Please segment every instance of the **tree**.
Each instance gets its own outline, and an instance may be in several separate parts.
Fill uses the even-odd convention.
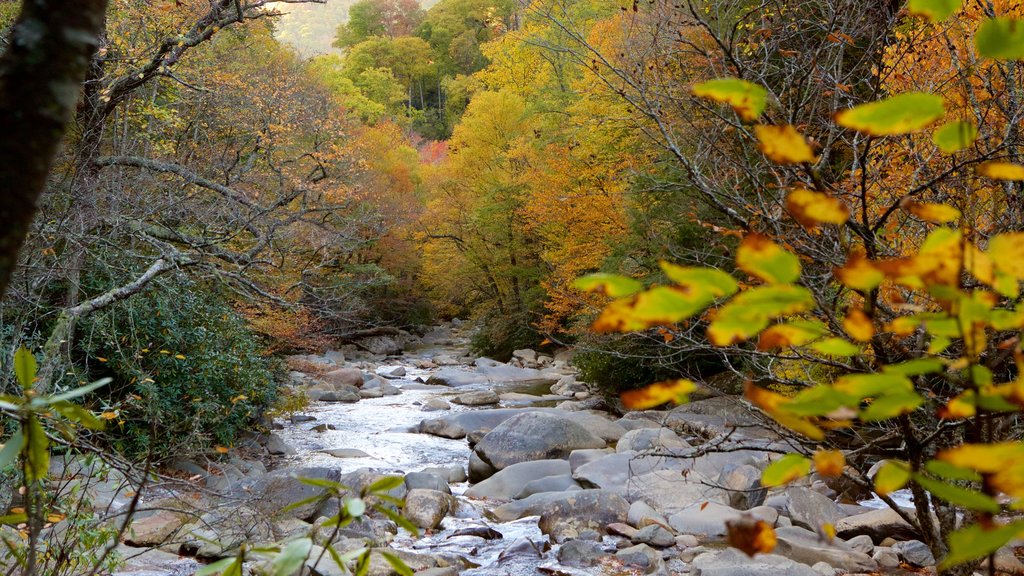
[[[411,35],[424,18],[424,11],[415,0],[359,0],[348,9],[348,21],[339,26],[336,34],[335,47],[348,48],[374,37],[385,37],[391,39]]]

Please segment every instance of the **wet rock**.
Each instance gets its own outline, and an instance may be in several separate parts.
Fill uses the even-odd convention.
[[[426,384],[431,385],[437,385],[455,387],[459,387],[487,383],[489,379],[484,375],[476,372],[455,368],[442,368],[433,374],[427,379]]]
[[[447,467],[432,467],[424,468],[421,472],[434,474],[446,479],[450,483],[456,483],[465,482],[468,478],[466,470],[463,466],[457,464],[453,464]]]
[[[454,397],[452,403],[469,406],[478,406],[496,404],[500,401],[499,395],[492,390],[482,390],[478,391],[467,392]]]
[[[915,567],[926,567],[933,566],[937,563],[929,547],[919,540],[910,540],[896,543],[891,548],[908,564]]]
[[[500,553],[498,557],[499,562],[505,561],[511,558],[524,556],[540,558],[551,548],[549,543],[545,540],[535,542],[527,538],[518,538],[512,542],[504,549]]]
[[[494,475],[497,471],[493,466],[482,460],[476,452],[472,452],[469,459],[468,468],[468,473],[469,481],[473,483],[479,483]]]
[[[363,372],[355,368],[341,368],[326,373],[321,377],[322,381],[336,389],[339,387],[360,387],[364,384]]]
[[[287,445],[281,437],[275,433],[270,433],[267,438],[266,445],[267,451],[272,455],[293,455],[297,452],[292,446]]]
[[[420,432],[453,439],[463,439],[469,431],[484,429],[492,429],[512,417],[530,411],[522,409],[504,408],[502,409],[493,409],[477,410],[453,413],[422,421],[420,425]]]
[[[329,449],[321,450],[321,452],[337,458],[366,458],[371,456],[362,450],[347,448],[336,448],[334,449]]]
[[[572,473],[575,473],[578,468],[583,465],[605,457],[615,452],[610,448],[603,448],[601,449],[589,449],[575,450],[569,454],[569,462]]]
[[[443,411],[450,410],[451,408],[450,404],[445,400],[438,398],[432,398],[424,403],[421,409],[428,412],[435,411]],[[421,426],[421,431],[425,431],[422,428]]]
[[[419,432],[450,439],[461,439],[466,437],[466,430],[456,422],[445,418],[434,418],[421,421],[418,428]]]
[[[542,532],[558,542],[577,537],[584,531],[592,530],[603,534],[606,525],[617,522],[625,522],[629,507],[629,503],[617,494],[603,494],[598,491],[575,491],[560,494],[569,494],[560,499],[550,502],[538,521],[538,525]]]
[[[286,468],[269,473],[257,481],[252,491],[259,498],[255,501],[259,511],[268,518],[280,514],[282,510],[291,505],[323,493],[323,489],[302,483],[297,478],[311,478],[328,480],[336,482],[340,480],[340,473],[334,469],[319,467],[306,467],[304,468]],[[283,513],[288,516],[305,520],[311,519],[316,511],[318,502],[311,502]]]
[[[624,564],[628,566],[633,566],[644,570],[647,574],[658,572],[660,568],[663,568],[663,561],[659,552],[645,544],[639,544],[634,546],[620,550],[615,554],[616,558]]]
[[[353,403],[358,402],[361,398],[359,389],[353,386],[336,386],[334,391],[331,391],[321,394],[319,400],[324,402],[347,403]]]
[[[608,556],[604,551],[599,543],[585,540],[571,540],[562,545],[558,551],[557,558],[560,564],[571,567],[583,568],[596,566],[600,562],[602,558]]]
[[[412,489],[406,494],[403,515],[415,525],[421,528],[431,530],[438,527],[450,509],[451,498],[449,494],[435,490],[419,489]]]
[[[406,474],[404,482],[406,486],[409,490],[418,489],[426,489],[452,494],[448,483],[447,478],[443,478],[439,475],[427,472],[414,472]]]
[[[572,478],[571,474],[562,474],[543,477],[529,482],[524,486],[522,490],[512,498],[519,499],[525,498],[533,494],[545,492],[561,492],[571,490],[579,490],[583,488]]]
[[[376,369],[376,374],[385,378],[392,379],[397,379],[405,377],[407,374],[407,369],[403,366],[383,366]]]
[[[449,538],[464,536],[477,537],[487,540],[503,539],[503,534],[488,526],[473,526],[471,527],[463,528],[455,531]]]
[[[675,538],[673,534],[662,526],[655,524],[651,524],[639,530],[631,540],[659,548],[665,548],[675,545]]]
[[[514,464],[497,472],[485,480],[467,489],[465,495],[472,498],[511,499],[522,491],[528,483],[536,479],[550,476],[569,473],[569,463],[565,460],[548,459],[525,462]]]
[[[616,452],[634,451],[638,452],[667,449],[690,448],[690,444],[683,440],[674,432],[666,428],[641,428],[628,431],[621,436],[616,447]]]
[[[289,419],[293,424],[297,424],[316,420],[316,417],[310,415],[302,414],[292,414]]]
[[[838,537],[849,539],[855,536],[864,535],[870,536],[873,542],[880,543],[886,538],[890,537],[900,540],[908,540],[920,537],[910,524],[900,517],[898,513],[888,507],[840,519],[835,525]]]
[[[694,558],[691,568],[691,576],[821,576],[809,566],[775,554],[759,554],[752,558],[733,548],[728,548],[723,550],[702,553]]]
[[[783,511],[791,520],[795,526],[806,528],[812,531],[816,531],[826,524],[834,525],[847,516],[837,504],[827,497],[809,488],[803,487],[790,487],[785,492],[786,499]]]
[[[541,412],[529,412],[514,416],[495,427],[475,448],[475,452],[485,462],[499,470],[520,462],[554,458],[566,458],[573,450],[587,448],[600,448],[605,446],[605,442],[594,436],[583,426],[569,419]]]
[[[800,527],[794,526],[776,529],[777,544],[774,553],[778,554],[808,565],[813,565],[819,562],[824,562],[831,566],[853,573],[873,572],[878,568],[877,563],[866,554],[856,550],[840,540],[836,539],[831,542],[823,541],[817,533]]]
[[[370,556],[370,565],[366,576],[398,576],[398,572],[390,565],[380,552],[386,552],[399,558],[414,572],[420,572],[432,568],[436,568],[438,564],[437,559],[429,555],[417,554],[395,549],[374,549]]]

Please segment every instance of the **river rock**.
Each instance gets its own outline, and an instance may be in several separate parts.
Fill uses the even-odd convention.
[[[916,567],[923,567],[934,566],[936,562],[934,557],[929,547],[919,540],[910,540],[908,541],[898,542],[891,547],[907,564]]]
[[[557,554],[557,558],[560,564],[571,567],[584,568],[596,566],[600,562],[602,558],[608,556],[599,543],[593,541],[576,539],[565,542],[559,549]]]
[[[647,574],[664,572],[664,563],[660,553],[656,550],[645,544],[639,544],[634,546],[617,551],[615,555],[618,560],[627,566],[634,566],[643,569]]]
[[[403,515],[415,525],[421,528],[431,530],[439,526],[450,509],[451,498],[449,494],[437,490],[419,489],[412,489],[406,494]]]
[[[808,565],[813,565],[819,562],[825,562],[830,566],[852,573],[874,572],[878,569],[878,565],[870,556],[854,549],[841,540],[836,539],[831,542],[823,541],[816,533],[801,527],[793,526],[776,528],[777,543],[774,553],[778,554]]]
[[[625,522],[630,504],[617,494],[602,493],[598,491],[581,491],[562,493],[568,495],[550,502],[538,521],[539,529],[557,542],[579,537],[584,531],[595,531],[603,534],[606,525],[617,522]]]
[[[469,406],[478,406],[496,404],[500,401],[499,395],[492,390],[482,390],[467,392],[456,396],[452,399],[452,403]]]
[[[760,481],[762,470],[749,464],[744,464],[733,468],[724,470],[719,477],[717,484],[729,491],[729,504],[737,509],[744,510],[761,505],[764,501],[767,493],[766,489],[760,486]]]
[[[615,452],[610,448],[603,448],[601,449],[589,449],[575,450],[569,454],[569,462],[572,473],[575,473],[579,467],[590,462],[601,459]]]
[[[616,443],[626,433],[625,429],[602,413],[596,413],[588,411],[577,411],[571,412],[555,410],[551,413],[564,417],[581,425],[593,435],[609,443]]]
[[[334,449],[329,449],[321,450],[321,452],[337,458],[367,458],[371,456],[362,450],[347,448],[336,448]]]
[[[310,478],[340,482],[340,472],[335,469],[320,467],[306,467],[304,468],[287,468],[271,472],[257,481],[252,490],[259,498],[255,501],[259,511],[268,518],[281,514],[305,520],[311,519],[316,511],[319,503],[311,502],[285,512],[281,512],[284,508],[323,493],[323,489],[302,483],[297,478]]]
[[[385,378],[392,379],[399,379],[405,377],[407,374],[407,369],[403,366],[381,366],[376,369],[376,374]]]
[[[344,387],[360,387],[364,384],[363,371],[356,368],[341,368],[326,373],[321,376],[322,381],[335,389],[339,386]]]
[[[503,534],[488,526],[472,526],[454,531],[449,538],[462,537],[462,536],[477,537],[486,540],[490,540],[503,539]]]
[[[498,471],[495,468],[486,462],[475,452],[471,452],[468,464],[468,473],[469,481],[473,483],[478,483],[483,481],[490,477]]]
[[[744,513],[721,503],[715,502],[710,502],[705,505],[701,503],[697,503],[668,517],[668,523],[677,533],[694,535],[702,542],[713,541],[724,537],[727,531],[726,523],[741,518]]]
[[[514,416],[498,425],[475,447],[475,451],[483,461],[499,470],[520,462],[535,460],[557,458],[566,458],[573,450],[585,448],[600,448],[605,446],[605,442],[591,434],[585,427],[569,419],[541,412],[529,412]]]
[[[173,509],[160,509],[150,512],[140,512],[133,518],[129,528],[125,535],[124,540],[127,545],[138,547],[158,547],[168,542],[190,519],[189,513],[181,510]],[[165,504],[159,501],[148,504],[148,508],[161,508],[166,506],[178,508],[181,502],[171,501]]]
[[[285,443],[281,437],[275,433],[271,432],[267,437],[266,446],[267,451],[272,455],[293,455],[297,452],[294,448]]]
[[[353,386],[347,386],[337,385],[334,391],[326,392],[320,395],[319,400],[325,402],[348,403],[353,403],[358,402],[361,398],[359,389]]]
[[[675,536],[663,526],[656,524],[649,524],[639,530],[632,539],[635,542],[646,544],[658,548],[665,548],[675,545]]]
[[[273,541],[272,527],[267,514],[246,506],[232,506],[218,509],[202,515],[197,522],[182,527],[183,541],[180,549],[183,554],[204,558],[218,558],[230,555],[244,542],[254,545],[265,544]]]
[[[884,508],[840,519],[834,526],[839,537],[846,539],[859,535],[869,535],[874,543],[879,544],[885,539],[890,537],[899,540],[907,540],[914,539],[920,536],[913,527],[890,508]]]
[[[669,525],[667,519],[652,507],[642,500],[637,500],[631,503],[627,518],[627,522],[631,525],[640,528],[653,524],[659,524],[665,526]]]
[[[668,516],[706,502],[714,502],[724,504],[729,501],[729,492],[716,486],[708,479],[695,472],[690,472],[685,476],[674,470],[658,470],[629,479],[624,493],[629,500],[642,499],[663,515]]]
[[[469,498],[511,499],[522,491],[529,482],[544,477],[569,473],[569,464],[566,460],[549,459],[517,463],[500,470],[485,480],[467,489],[464,494]]]
[[[522,368],[496,362],[482,357],[476,361],[477,370],[491,382],[506,384],[510,383],[523,384],[555,384],[559,378],[550,376],[536,369]]]
[[[790,518],[794,525],[809,529],[816,532],[826,524],[837,525],[846,515],[842,510],[839,505],[827,497],[809,488],[796,486],[785,490],[785,507],[782,511]]]
[[[499,522],[508,522],[529,516],[537,516],[556,506],[561,506],[566,501],[579,502],[578,497],[585,494],[587,501],[594,500],[609,499],[613,497],[621,498],[618,494],[603,490],[582,490],[580,491],[552,492],[534,494],[524,499],[513,501],[495,508],[491,511],[491,515]],[[622,521],[617,519],[607,523]]]
[[[702,553],[694,558],[691,567],[691,576],[821,576],[809,566],[775,554],[758,554],[752,558],[734,548],[727,548],[723,550]]]
[[[682,439],[674,432],[666,428],[641,428],[625,432],[618,441],[616,452],[634,451],[639,452],[665,449],[690,448],[689,443]]]
[[[443,478],[437,474],[426,472],[413,472],[405,475],[404,482],[408,490],[419,489],[426,489],[452,494],[447,480],[447,476]]]
[[[872,555],[872,559],[882,568],[887,569],[894,569],[900,567],[900,558],[896,551],[889,547],[876,547]]]
[[[402,350],[402,346],[393,338],[389,336],[373,336],[375,337],[364,338],[358,341],[358,345],[372,354],[379,356],[386,356],[399,354]]]
[[[846,541],[847,545],[856,550],[870,555],[874,549],[874,544],[870,536],[864,535],[858,535]]]
[[[652,455],[641,455],[632,451],[627,451],[607,455],[577,467],[573,473],[574,478],[584,487],[618,490],[625,490],[631,478],[658,470],[672,470],[681,471],[686,464],[681,460]]]
[[[440,398],[431,398],[422,405],[421,410],[426,412],[441,411],[446,411],[451,409],[450,403]],[[424,431],[421,422],[420,432]]]
[[[529,411],[529,410],[509,408],[468,411],[453,413],[422,421],[419,427],[420,432],[453,439],[463,439],[469,431],[484,429],[492,429],[512,417]]]
[[[380,387],[375,387],[371,388],[363,388],[358,391],[360,398],[369,399],[381,398],[385,395]]]
[[[560,475],[554,475],[538,478],[527,483],[520,492],[513,496],[514,499],[520,499],[525,498],[533,494],[547,492],[560,492],[574,490],[580,490],[583,488],[572,478],[571,474],[562,474]]]
[[[446,479],[450,483],[456,483],[465,482],[468,478],[468,476],[465,468],[458,464],[453,464],[446,467],[431,467],[425,468],[420,472],[434,474]]]
[[[437,385],[453,387],[459,387],[487,383],[489,379],[484,375],[479,373],[457,368],[442,368],[433,374],[427,379],[426,384],[431,385]]]

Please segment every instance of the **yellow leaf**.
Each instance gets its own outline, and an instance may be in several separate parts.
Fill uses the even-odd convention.
[[[752,557],[757,553],[770,553],[775,549],[777,542],[777,537],[772,527],[764,521],[745,514],[739,518],[726,522],[728,544],[738,549]]]
[[[181,354],[177,354],[173,357],[180,360],[184,360],[187,358],[183,355]]]
[[[736,263],[743,270],[749,274],[770,283],[787,283],[796,281],[800,277],[801,267],[797,257],[779,245],[760,234],[748,234],[743,240],[737,250]]]
[[[876,493],[883,496],[902,488],[910,481],[912,474],[909,465],[900,461],[890,460],[884,462],[874,477],[874,488]]]
[[[959,419],[971,417],[976,414],[976,405],[975,393],[972,389],[953,398],[944,406],[939,408],[938,413],[939,418],[944,419]]]
[[[770,125],[758,125],[753,128],[759,143],[759,148],[770,160],[778,164],[794,164],[815,162],[815,155],[803,136],[791,125],[774,126]]]
[[[170,354],[170,351],[165,349],[161,349],[159,352],[160,354],[164,354],[166,355]]]
[[[911,92],[890,97],[882,100],[861,105],[838,113],[834,116],[838,124],[873,136],[884,136],[905,134],[924,128],[942,117],[945,112],[942,98],[936,95],[916,92]]]
[[[761,115],[766,105],[767,92],[763,87],[743,80],[732,78],[720,78],[697,84],[692,89],[695,96],[707,98],[730,105],[743,120],[752,121]]]
[[[96,357],[96,360],[102,363],[104,363],[108,362],[108,359],[103,357]]]
[[[858,308],[851,308],[847,314],[843,321],[843,329],[855,340],[861,342],[869,342],[874,334],[874,327],[872,319],[862,310]]]
[[[100,414],[100,417],[106,420],[113,420],[117,418],[117,416],[116,412],[112,411],[105,411]]]
[[[978,165],[977,172],[979,175],[994,179],[1001,180],[1017,181],[1024,180],[1024,165],[1006,162],[992,161]]]
[[[230,400],[232,404],[248,399],[247,395],[241,394],[239,395],[234,397]]]
[[[932,223],[940,224],[953,221],[961,217],[961,211],[947,204],[926,203],[922,203],[906,200],[900,203],[900,207],[922,220]]]
[[[1024,443],[1008,441],[989,444],[966,444],[939,452],[937,458],[958,467],[971,469],[983,473],[996,473],[1006,467],[1008,463],[1019,462],[1024,458]]]
[[[997,270],[1018,280],[1024,280],[1024,233],[1019,232],[1001,234],[992,237],[989,241],[987,253],[995,265]]]
[[[59,513],[49,513],[46,517],[46,521],[50,523],[58,523],[64,520],[67,517],[63,514]]]
[[[852,252],[844,266],[835,270],[836,277],[846,286],[853,289],[867,292],[877,287],[885,278],[884,273],[880,270],[860,252]]]
[[[813,229],[820,223],[843,224],[848,220],[850,213],[849,208],[842,202],[826,194],[800,187],[792,190],[787,196],[785,202],[787,210],[798,223],[807,228]]]
[[[672,381],[661,382],[639,389],[627,391],[621,394],[621,400],[627,408],[638,410],[649,409],[670,402],[678,404],[685,403],[688,399],[688,395],[696,390],[696,384],[690,380],[680,379]]]
[[[821,475],[827,477],[838,477],[841,475],[845,465],[845,456],[840,450],[817,450],[813,457],[815,470]]]

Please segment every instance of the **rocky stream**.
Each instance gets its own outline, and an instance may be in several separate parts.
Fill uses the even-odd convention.
[[[735,396],[707,397],[671,410],[612,414],[589,386],[577,381],[568,355],[547,358],[525,349],[508,364],[468,356],[468,329],[445,324],[421,338],[377,338],[362,347],[292,358],[289,386],[311,399],[305,410],[275,421],[271,435],[257,435],[225,457],[175,463],[177,473],[147,487],[117,553],[126,559],[119,576],[187,575],[212,559],[232,554],[242,542],[278,543],[317,532],[318,523],[331,514],[330,503],[299,506],[281,515],[277,512],[318,490],[298,482],[297,477],[327,478],[358,490],[384,475],[404,475],[404,485],[393,493],[406,499],[405,517],[422,529],[418,538],[383,517],[370,519],[343,529],[334,545],[340,552],[367,546],[396,552],[417,573],[425,576],[686,574],[694,576],[751,576],[934,573],[932,553],[895,512],[848,491],[845,485],[812,476],[783,488],[766,490],[758,482],[765,464],[795,448],[764,425],[760,415]],[[764,520],[775,528],[778,541],[773,553],[750,557],[726,544],[726,522]],[[130,506],[133,493],[111,478],[90,488],[107,510]],[[343,573],[314,547],[306,572],[330,576]],[[1024,573],[1024,568],[1010,550],[998,557],[1003,573]],[[385,561],[375,556],[369,574],[379,576],[395,573]],[[263,568],[256,562],[247,565],[248,573],[259,574]],[[834,538],[822,527],[834,526]]]

